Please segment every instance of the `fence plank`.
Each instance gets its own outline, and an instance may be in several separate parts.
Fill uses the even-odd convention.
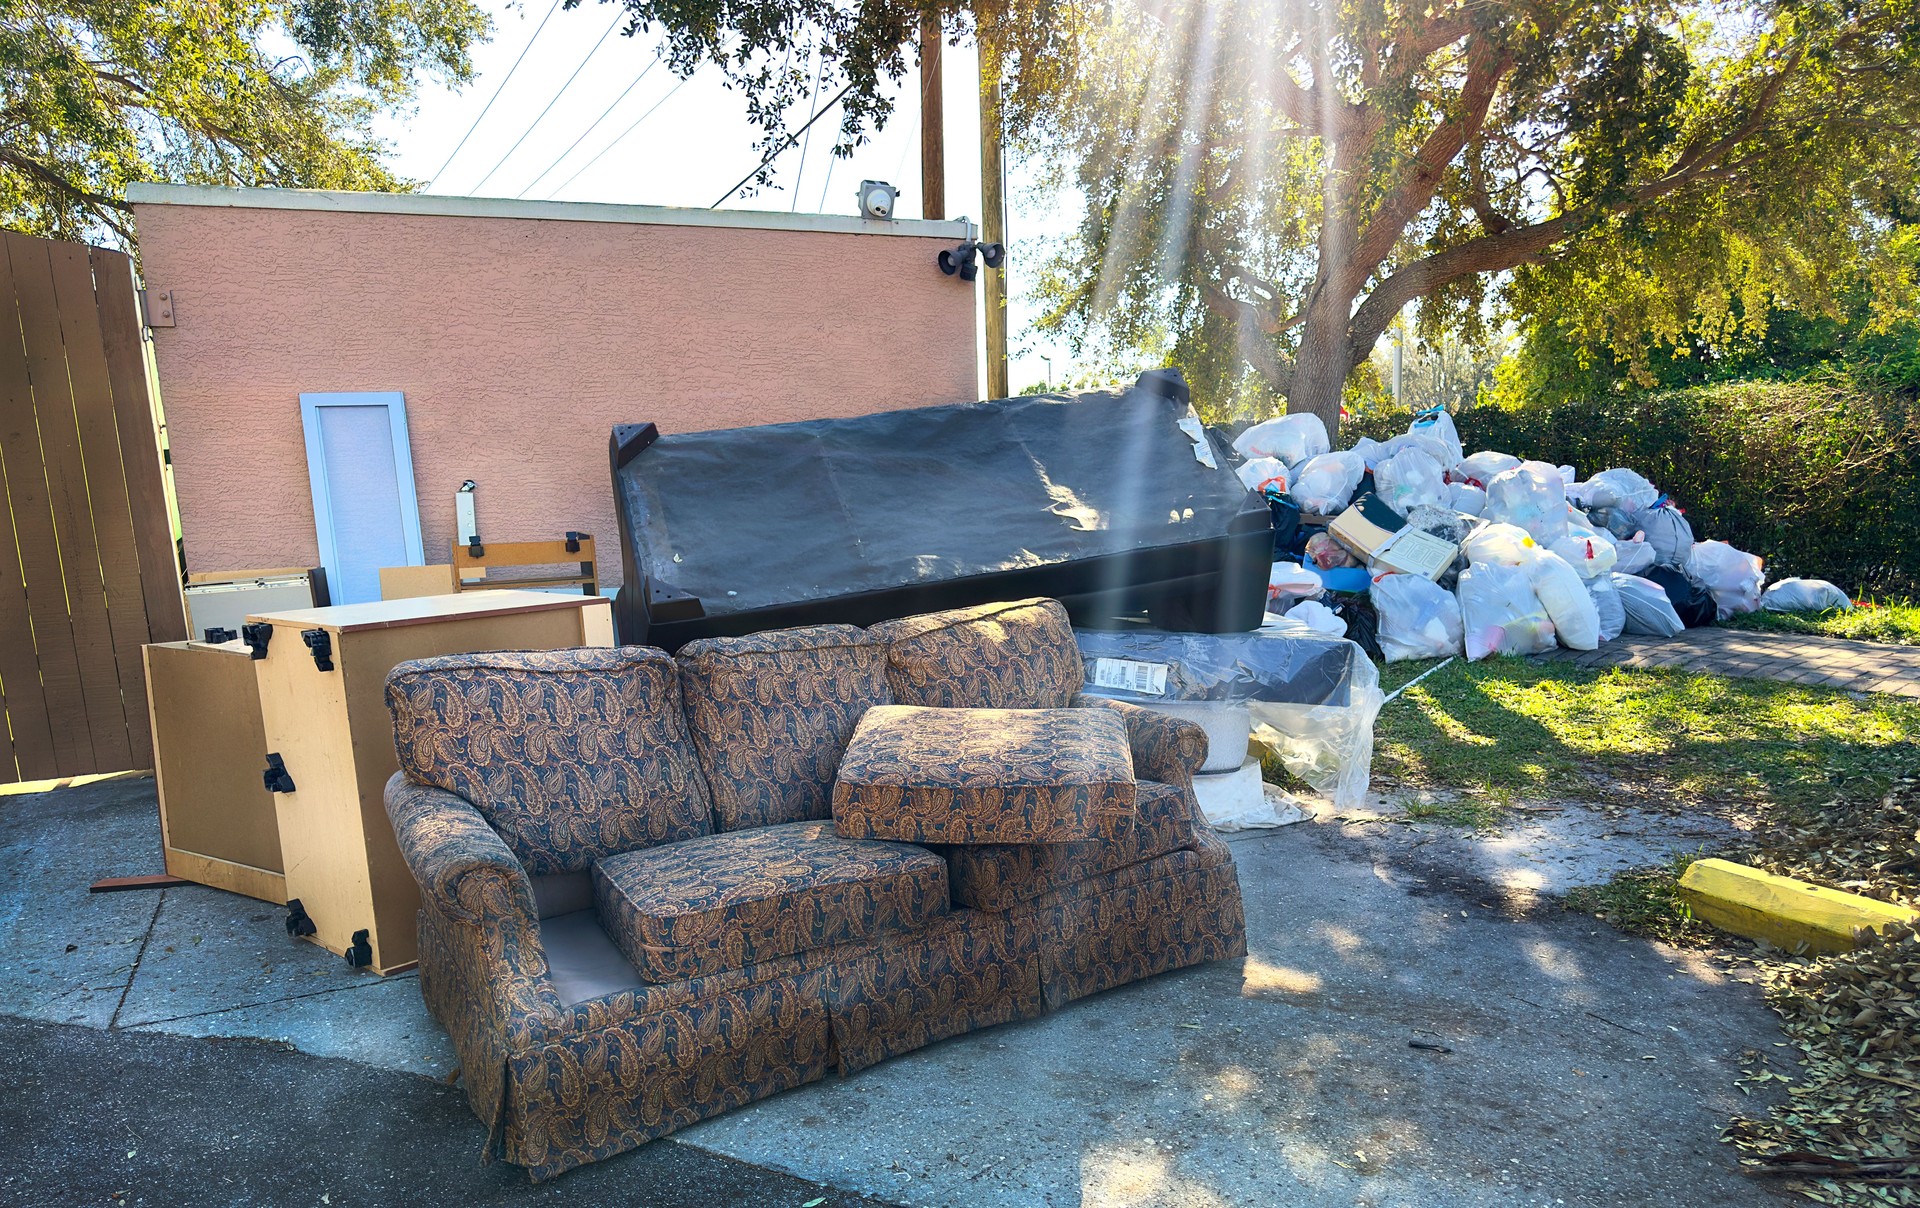
[[[37,660],[35,656],[27,600],[12,523],[0,523],[0,702],[4,702],[6,726],[0,726],[0,743],[5,760],[0,766],[0,781],[41,779],[54,776],[56,766]],[[28,456],[10,442],[0,443],[0,505],[7,505],[6,479],[9,472],[41,472],[37,448]],[[17,335],[17,323],[10,331],[4,321],[15,317],[10,289],[0,294],[0,344]],[[0,384],[0,398],[14,394],[12,385]],[[6,374],[9,359],[0,354],[0,375]],[[5,255],[0,251],[0,269],[4,269]],[[9,471],[9,458],[16,463]]]
[[[87,773],[95,768],[86,722],[79,668],[65,603],[65,594],[12,267],[15,244],[11,236],[0,243],[0,265],[5,271],[0,286],[0,442],[8,462],[7,489],[28,612],[17,630],[11,627],[4,636],[7,647],[24,646],[36,656],[40,689],[39,714],[48,730],[52,759],[44,762],[28,739],[36,738],[25,675],[8,676],[9,717],[13,717],[24,779]]]
[[[122,253],[104,248],[91,248],[97,304],[135,536],[150,642],[183,641],[188,635],[181,578],[159,446],[156,409],[151,392],[131,258]]]
[[[64,344],[101,575],[120,700],[120,717],[129,750],[129,768],[151,768],[152,760],[141,647],[148,639],[148,627],[128,494],[96,300],[92,268],[85,245],[55,241],[49,245],[61,335]]]
[[[85,724],[90,737],[95,766],[84,771],[117,770],[129,767],[131,756],[95,535],[93,529],[84,463],[53,284],[51,243],[8,231],[7,236],[48,481],[71,628],[80,675]],[[41,596],[33,596],[37,624]]]

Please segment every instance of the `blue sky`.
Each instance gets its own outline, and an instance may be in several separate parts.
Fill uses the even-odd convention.
[[[413,114],[383,119],[378,130],[394,146],[393,168],[404,176],[432,181],[432,193],[706,207],[755,166],[758,159],[742,96],[722,88],[717,71],[705,69],[683,83],[656,57],[657,36],[624,37],[615,28],[616,6],[601,2],[548,12],[552,0],[528,0],[524,7],[485,0],[496,21],[493,39],[475,50],[476,79],[461,91],[426,87]],[[921,215],[917,76],[907,76],[892,121],[847,161],[831,158],[833,113],[816,122],[810,144],[795,145],[777,160],[776,188],[723,203],[729,208],[852,214],[860,180],[883,179],[901,188],[900,217]],[[1058,205],[1034,206],[1016,189],[1009,221],[1013,389],[1046,379],[1048,355],[1055,380],[1072,373],[1069,352],[1027,333],[1032,310],[1022,297],[1039,255],[1032,238],[1057,233],[1064,213]],[[979,217],[977,61],[970,46],[950,47],[946,55],[947,215]]]

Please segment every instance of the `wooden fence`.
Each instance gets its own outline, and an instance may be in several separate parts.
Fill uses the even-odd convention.
[[[0,692],[7,726],[0,736],[0,782],[35,780],[153,766],[141,645],[185,638],[186,625],[131,260],[122,252],[4,232],[0,260],[0,471],[9,523],[0,526]]]

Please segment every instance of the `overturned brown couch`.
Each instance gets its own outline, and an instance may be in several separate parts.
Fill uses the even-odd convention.
[[[1053,600],[1030,600],[910,618],[872,627],[822,626],[690,643],[673,657],[651,648],[459,655],[400,664],[387,682],[401,769],[387,787],[386,806],[422,896],[420,978],[426,1003],[454,1040],[471,1105],[488,1128],[487,1151],[547,1178],[834,1071],[842,1075],[964,1031],[1033,1017],[1116,985],[1245,951],[1242,905],[1232,855],[1200,822],[1190,780],[1206,753],[1199,727],[1126,704],[1079,696],[1084,672],[1065,613]],[[849,740],[869,707],[888,704],[995,709],[1101,708],[1120,712],[1135,774],[1131,819],[1082,842],[937,846],[840,837],[832,822],[833,788]]]

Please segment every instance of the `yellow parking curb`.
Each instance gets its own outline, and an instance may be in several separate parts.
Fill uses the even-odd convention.
[[[1725,931],[1791,951],[1804,941],[1812,951],[1845,952],[1856,947],[1863,933],[1906,922],[1920,921],[1918,911],[1772,874],[1720,859],[1705,859],[1694,862],[1678,881],[1681,894],[1698,918]]]

